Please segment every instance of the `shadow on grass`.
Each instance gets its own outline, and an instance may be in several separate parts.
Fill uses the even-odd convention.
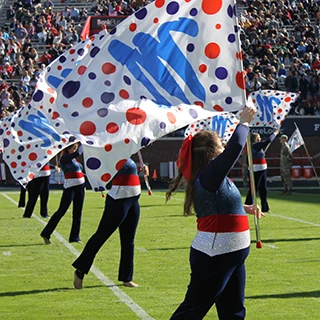
[[[64,291],[77,290],[72,287],[64,287],[60,288],[56,288],[48,289],[23,291],[5,292],[0,293],[0,297],[8,297],[13,296],[11,297],[17,296],[28,295],[45,293],[50,292],[62,292]],[[99,285],[97,286],[84,286],[81,290],[85,289],[89,289],[96,288],[107,287],[103,285]],[[111,286],[106,286],[108,287],[112,287],[113,285]]]
[[[316,241],[320,240],[320,237],[313,237],[311,238],[296,238],[278,239],[264,239],[263,238],[262,243],[268,243],[285,242],[294,242],[311,241]],[[251,243],[255,243],[255,240],[252,240]]]
[[[320,290],[317,291],[303,292],[285,293],[281,294],[277,294],[261,295],[251,296],[246,296],[246,299],[283,299],[302,298],[320,298]]]

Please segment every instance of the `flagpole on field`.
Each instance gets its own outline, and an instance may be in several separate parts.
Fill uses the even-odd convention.
[[[251,141],[251,133],[249,132],[247,139],[247,151],[248,161],[250,180],[250,187],[252,198],[253,203],[256,207],[257,206],[257,202],[255,184],[253,166],[252,152]],[[259,221],[256,215],[254,215],[254,221],[256,236],[256,248],[262,248],[262,242],[260,236],[260,232]]]
[[[320,183],[319,178],[317,174],[316,170],[312,161],[310,155],[308,151],[305,142],[303,145],[309,161],[313,169],[314,174],[315,174],[317,181],[320,187]],[[294,124],[297,130],[298,129],[300,131],[296,123],[294,121]]]
[[[144,180],[148,191],[148,195],[152,195],[152,191],[148,180],[148,176],[143,172],[144,176]],[[137,154],[138,154],[138,156],[140,164],[142,171],[144,168],[144,164],[142,156],[140,149]]]

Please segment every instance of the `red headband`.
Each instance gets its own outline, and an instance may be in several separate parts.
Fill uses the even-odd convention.
[[[178,158],[177,163],[178,168],[181,172],[187,181],[190,180],[192,167],[192,135],[189,135],[184,141],[181,147]]]

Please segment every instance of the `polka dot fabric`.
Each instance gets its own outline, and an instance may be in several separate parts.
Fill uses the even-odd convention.
[[[262,90],[250,94],[248,98],[247,105],[252,105],[256,107],[257,111],[250,125],[252,127],[270,127],[278,130],[287,116],[293,104],[298,97],[298,93],[293,93],[271,90]],[[197,120],[197,121],[189,125],[185,131],[185,136],[194,135],[198,132],[208,130],[215,131],[220,135],[222,142],[226,144],[234,131],[236,126],[239,122],[241,110],[236,113],[237,114],[223,112],[214,114],[206,119]]]
[[[70,49],[50,64],[40,78],[30,106],[4,122],[1,129],[5,159],[16,179],[24,183],[29,182],[41,166],[68,144],[70,135],[83,144],[85,166],[88,178],[95,191],[102,191],[127,158],[160,137],[197,120],[210,117],[212,111],[226,112],[239,110],[245,103],[244,85],[236,15],[234,1],[229,0],[175,1],[156,0],[125,20],[108,34],[104,30]]]

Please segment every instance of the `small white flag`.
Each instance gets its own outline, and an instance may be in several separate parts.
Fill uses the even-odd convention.
[[[297,127],[296,129],[293,133],[288,142],[289,148],[290,146],[290,151],[291,153],[297,149],[301,146],[304,145],[304,141],[299,129]]]

